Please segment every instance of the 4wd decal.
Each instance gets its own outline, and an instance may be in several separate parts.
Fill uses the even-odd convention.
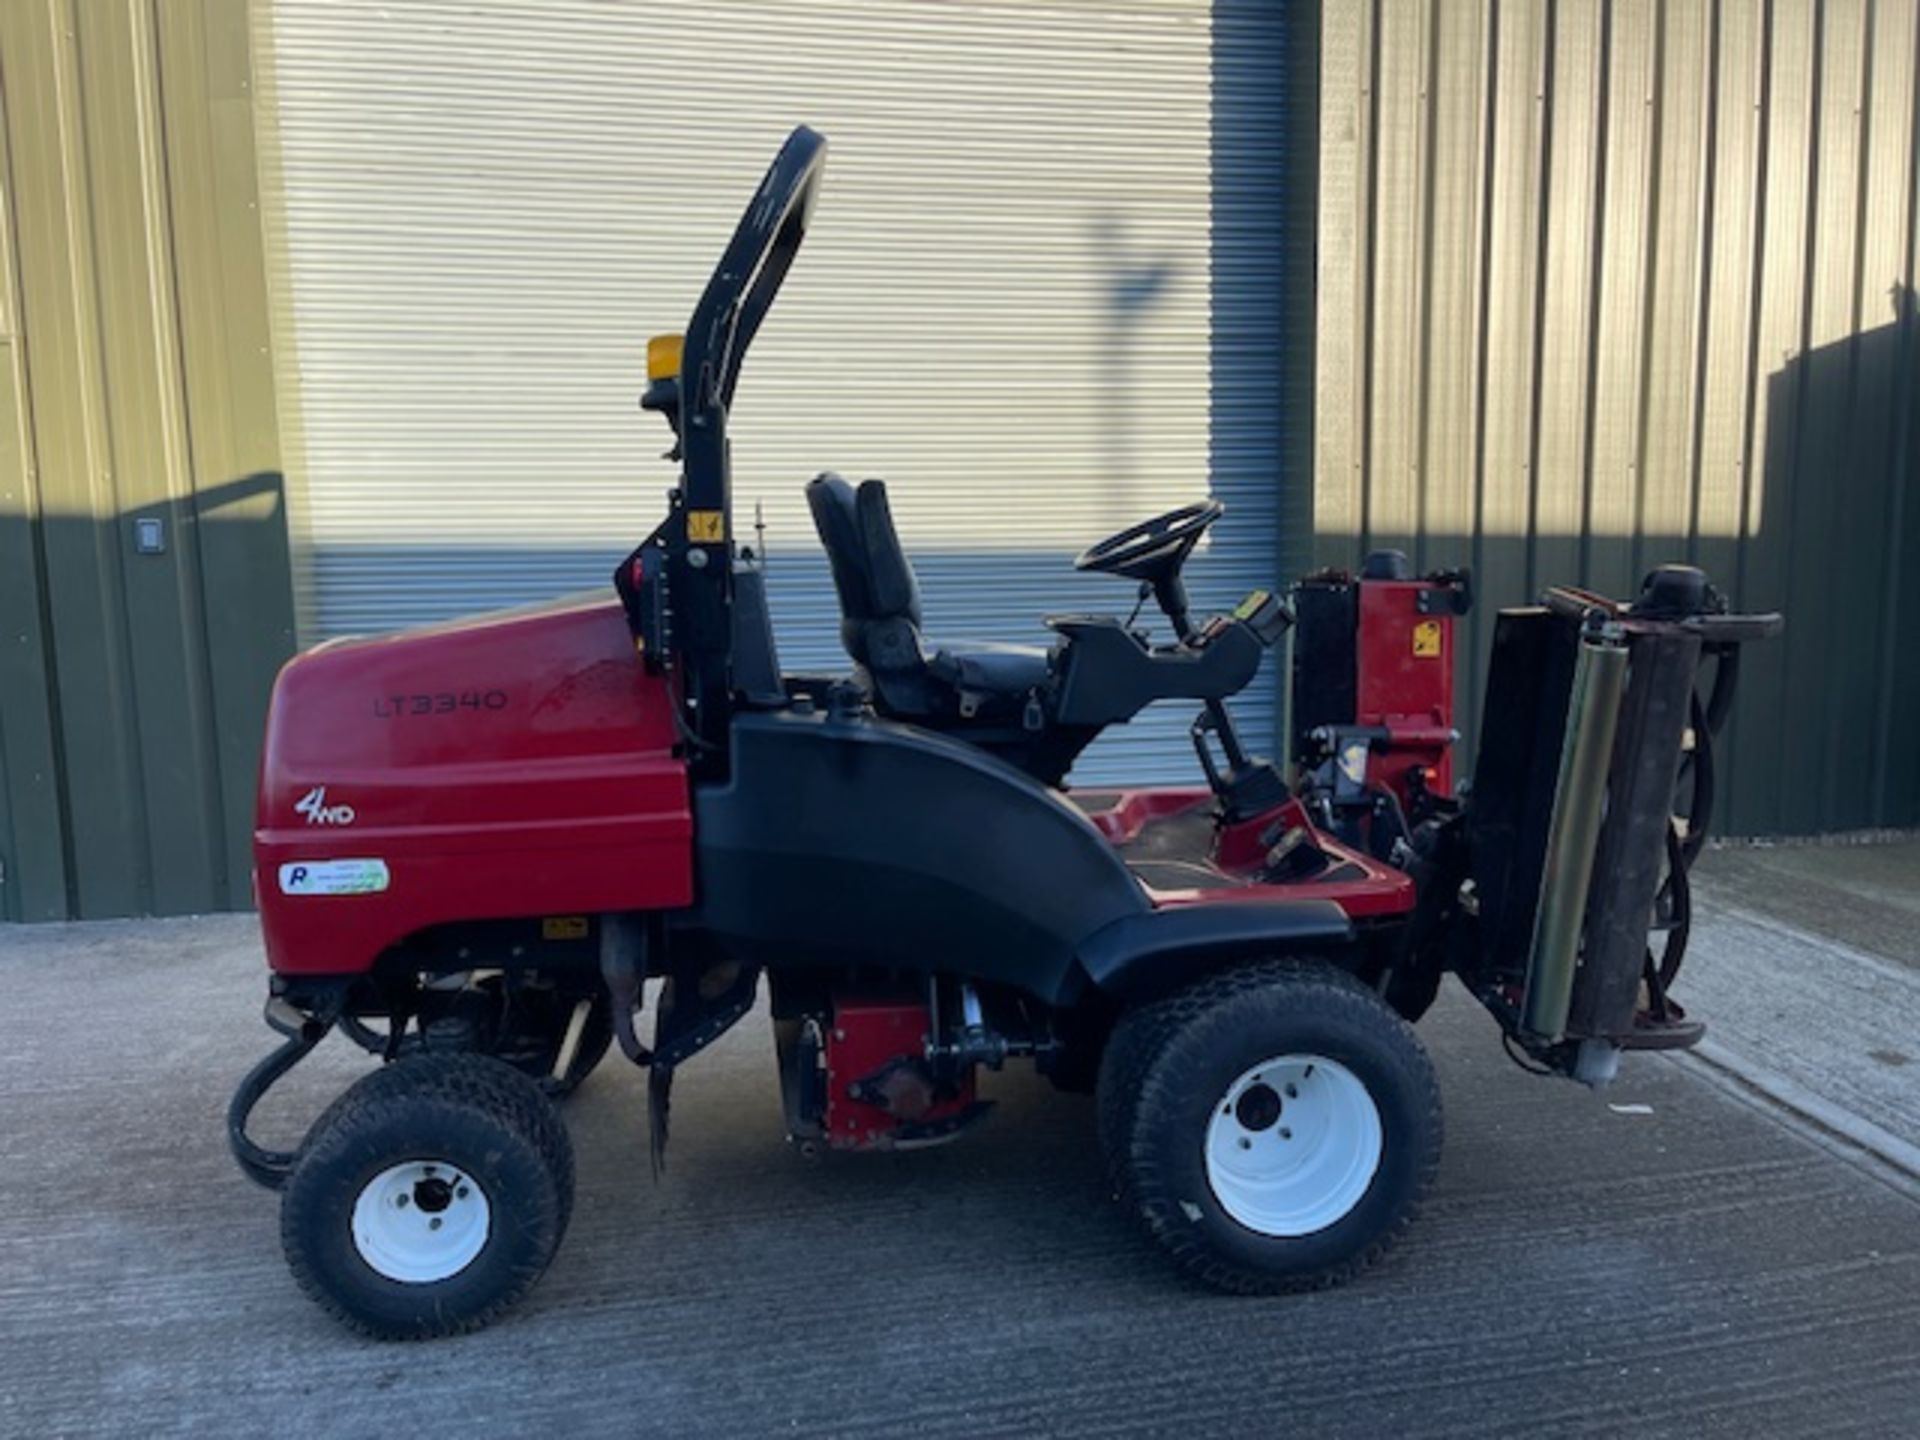
[[[357,815],[352,805],[343,804],[327,805],[326,786],[316,786],[298,801],[294,807],[296,813],[302,815],[309,825],[340,826],[352,825]]]

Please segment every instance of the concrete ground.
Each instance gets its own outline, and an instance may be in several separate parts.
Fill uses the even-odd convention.
[[[1707,862],[1694,1001],[1727,1053],[1718,1064],[1631,1056],[1618,1085],[1598,1095],[1521,1075],[1502,1059],[1491,1022],[1453,992],[1423,1026],[1449,1101],[1447,1155],[1427,1214],[1387,1265],[1337,1293],[1271,1301],[1228,1300],[1179,1282],[1104,1197],[1087,1103],[1010,1073],[989,1084],[1002,1109],[978,1134],[938,1151],[807,1164],[783,1146],[765,1024],[751,1019],[681,1075],[668,1172],[649,1179],[639,1077],[611,1062],[567,1110],[580,1158],[579,1208],[557,1264],[514,1317],[480,1336],[423,1346],[372,1345],[338,1331],[296,1291],[280,1260],[274,1197],[242,1180],[224,1152],[221,1115],[234,1079],[266,1046],[258,939],[248,918],[0,930],[0,1434],[770,1434],[873,1436],[1020,1433],[1473,1436],[1501,1433],[1748,1435],[1920,1434],[1920,1187],[1843,1127],[1849,1115],[1890,1139],[1910,1138],[1920,1074],[1913,911],[1920,906],[1920,848],[1721,853]],[[365,1063],[331,1040],[269,1105],[262,1128],[288,1138]],[[1810,1124],[1763,1098],[1787,1088],[1820,1097],[1844,1122]]]
[[[1712,1026],[1697,1058],[1758,1088],[1912,1175],[1920,1175],[1920,839],[1865,845],[1738,847],[1709,851],[1696,869],[1696,937],[1689,949],[1683,996]]]

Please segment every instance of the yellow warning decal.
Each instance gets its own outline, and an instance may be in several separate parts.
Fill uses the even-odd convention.
[[[542,922],[542,937],[546,940],[581,940],[588,937],[589,923],[585,916],[545,917]]]
[[[687,514],[687,533],[689,541],[695,543],[721,543],[726,539],[724,513],[717,510],[689,510]]]
[[[1442,626],[1438,620],[1425,620],[1416,623],[1412,631],[1412,653],[1417,658],[1439,658],[1442,653]]]
[[[1244,621],[1251,619],[1271,598],[1270,593],[1263,589],[1256,589],[1240,602],[1233,612],[1236,619]]]

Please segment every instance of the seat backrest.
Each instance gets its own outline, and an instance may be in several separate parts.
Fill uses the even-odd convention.
[[[917,628],[922,620],[920,593],[917,578],[899,540],[892,516],[885,482],[870,478],[859,485],[856,497],[857,516],[866,554],[870,594],[879,618],[905,618]]]
[[[868,479],[856,489],[837,474],[823,473],[808,484],[806,494],[820,539],[826,551],[842,613],[841,637],[851,657],[861,665],[875,664],[877,640],[888,653],[918,649],[901,631],[909,629],[917,635],[921,614],[917,581],[894,529],[884,482]]]
[[[858,520],[856,494],[852,486],[837,474],[823,473],[807,484],[806,495],[818,535],[827,554],[844,621],[849,623],[873,618],[875,610],[867,575],[866,551]]]

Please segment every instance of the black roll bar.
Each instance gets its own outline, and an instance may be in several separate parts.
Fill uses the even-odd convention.
[[[683,701],[696,743],[695,763],[709,769],[724,765],[732,660],[731,472],[727,428],[728,413],[743,360],[804,239],[818,193],[828,147],[824,135],[800,125],[786,139],[741,218],[695,308],[684,337],[679,381],[682,482],[666,531],[673,648],[683,669]]]
[[[737,226],[694,311],[686,331],[681,372],[683,435],[687,438],[684,469],[688,509],[725,509],[730,498],[724,444],[726,417],[745,356],[804,239],[816,201],[828,143],[818,132],[800,125],[781,147]]]

